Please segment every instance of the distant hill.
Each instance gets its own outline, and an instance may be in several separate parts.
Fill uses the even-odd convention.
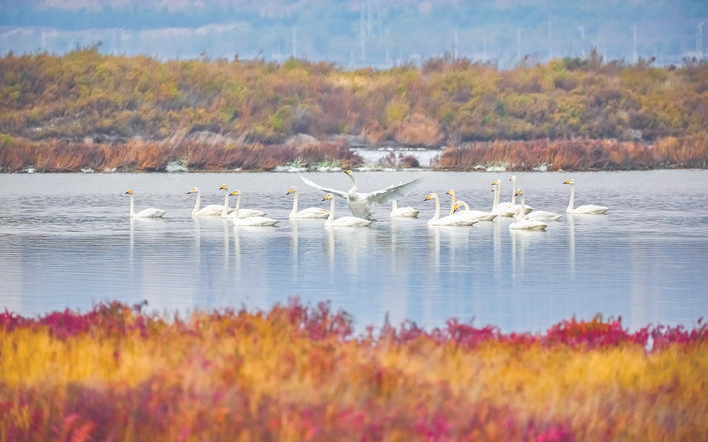
[[[512,68],[522,59],[546,62],[553,58],[584,57],[594,45],[605,59],[633,62],[639,57],[656,59],[656,65],[681,64],[685,58],[702,58],[705,52],[700,24],[708,18],[708,2],[701,0],[666,0],[571,1],[490,0],[470,1],[448,0],[425,1],[405,0],[386,1],[378,0],[343,1],[310,0],[294,1],[279,0],[205,1],[118,0],[108,1],[82,0],[29,0],[21,1],[0,1],[0,52],[31,53],[44,51],[59,54],[84,46],[98,46],[102,53],[154,56],[164,60],[172,58],[191,59],[202,57],[251,59],[258,58],[282,62],[292,55],[313,61],[326,61],[353,67],[371,66],[384,68],[411,62],[420,64],[423,60],[446,53],[479,61],[490,61],[503,68]]]

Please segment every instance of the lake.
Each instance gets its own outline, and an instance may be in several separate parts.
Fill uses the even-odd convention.
[[[281,173],[179,174],[0,174],[0,307],[29,317],[67,308],[85,312],[98,302],[116,300],[130,304],[148,300],[148,311],[185,314],[195,310],[229,308],[267,309],[297,296],[308,306],[325,300],[353,315],[358,332],[368,325],[380,327],[386,317],[395,326],[408,319],[427,329],[442,325],[451,317],[480,326],[491,324],[506,332],[539,332],[564,319],[621,316],[626,327],[632,330],[651,324],[692,326],[708,312],[708,170],[663,170],[641,172],[515,173],[532,207],[564,214],[544,232],[510,232],[510,217],[458,228],[429,228],[425,222],[434,215],[434,202],[424,200],[430,191],[439,194],[443,210],[449,210],[449,188],[476,210],[490,210],[492,202],[491,181],[502,179],[502,201],[511,199],[510,173],[409,171],[405,172],[355,172],[361,191],[370,191],[419,176],[423,182],[398,204],[420,209],[420,219],[390,221],[390,206],[378,206],[371,228],[334,230],[323,228],[323,221],[287,221],[293,198],[285,194],[292,184],[300,191],[300,207],[315,206],[330,208],[321,192],[307,187],[296,174]],[[281,222],[275,228],[238,228],[218,218],[191,218],[196,195],[186,195],[193,186],[200,187],[202,204],[223,204],[222,183],[243,192],[242,208],[260,208]],[[611,207],[606,216],[565,216],[571,188],[561,182],[572,177],[577,183],[576,204],[600,204]],[[154,206],[168,211],[164,219],[129,221],[127,189],[134,189],[136,210]],[[304,174],[319,184],[346,190],[351,184],[343,172]],[[350,215],[344,201],[338,198],[336,216]]]

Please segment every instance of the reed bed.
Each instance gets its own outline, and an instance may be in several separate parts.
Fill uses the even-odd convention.
[[[146,313],[141,305],[131,307],[118,303],[100,304],[85,314],[68,310],[30,319],[8,312],[0,314],[0,441],[60,441],[373,440],[400,441],[425,440],[533,440],[537,441],[614,440],[701,440],[708,432],[708,327],[700,321],[693,328],[652,326],[631,333],[618,320],[564,320],[542,333],[504,333],[492,326],[480,327],[454,320],[429,332],[409,322],[396,327],[387,324],[353,336],[353,318],[343,312],[334,312],[326,302],[310,308],[293,299],[286,305],[276,305],[269,311],[226,310],[193,313],[186,319]]]
[[[34,143],[26,139],[0,135],[0,172],[17,172],[32,168],[39,172],[77,172],[81,170],[131,172],[164,172],[174,165],[189,171],[224,171],[235,170],[268,171],[280,166],[294,165],[313,169],[322,164],[335,165],[344,168],[353,168],[363,165],[364,160],[340,140],[319,140],[308,137],[281,144],[266,145],[209,133],[189,135],[177,134],[160,142],[135,139],[115,144],[84,141],[49,140]],[[708,168],[708,133],[702,132],[691,136],[663,138],[652,145],[636,142],[587,139],[479,142],[443,149],[432,166],[437,169],[452,170],[483,170],[490,166],[502,166],[511,171],[538,170],[638,170],[665,168]],[[380,162],[383,167],[418,167],[416,158],[399,158],[392,155]]]

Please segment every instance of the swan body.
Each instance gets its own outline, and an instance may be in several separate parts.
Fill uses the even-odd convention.
[[[329,193],[324,197],[323,202],[331,198],[331,203],[328,217],[325,223],[325,227],[368,227],[374,221],[352,216],[347,216],[336,219],[334,218],[335,204],[334,194]]]
[[[290,187],[286,195],[293,194],[293,208],[289,215],[289,219],[323,219],[328,218],[329,214],[327,210],[317,207],[309,207],[298,211],[298,195],[296,187]]]
[[[545,211],[533,210],[531,213],[527,213],[526,217],[530,219],[544,222],[557,221],[560,219],[561,215],[553,212]]]
[[[474,219],[479,222],[480,221],[492,221],[498,216],[492,213],[474,210],[470,210],[468,205],[465,201],[461,200],[457,200],[453,208],[453,216],[457,216],[464,217],[470,219]],[[460,210],[463,206],[465,210]]]
[[[400,184],[388,186],[387,188],[366,193],[358,192],[358,184],[351,171],[347,170],[345,172],[352,182],[352,186],[348,191],[344,191],[323,187],[302,176],[303,182],[312,187],[345,199],[352,214],[356,217],[372,220],[373,208],[374,204],[381,204],[393,199],[404,196],[422,179],[418,178]]]
[[[130,218],[163,218],[166,212],[165,210],[154,208],[148,208],[144,209],[137,213],[134,212],[134,208],[133,191],[130,189],[124,193],[130,195]]]
[[[239,214],[241,198],[241,192],[237,190],[233,192],[232,191],[231,195],[237,195],[237,201],[234,213],[232,216],[234,224],[234,226],[241,227],[265,227],[276,226],[279,221],[274,219],[262,216],[251,216],[244,218],[240,218]]]
[[[227,185],[223,185],[219,188],[226,191],[224,206],[227,210],[226,211],[222,211],[221,216],[224,217],[235,216],[235,210],[229,207],[228,203],[229,197],[235,195],[234,191],[229,194]],[[245,218],[257,216],[266,216],[266,212],[260,210],[252,209],[241,209],[239,212],[239,218]]]
[[[192,216],[220,216],[224,209],[224,205],[218,205],[214,204],[205,206],[204,208],[200,208],[200,192],[197,187],[193,187],[187,194],[197,193],[197,197],[194,208],[192,212]]]
[[[574,209],[575,193],[575,183],[573,179],[563,182],[563,184],[571,184],[571,194],[569,204],[567,209],[567,213],[576,214],[588,214],[597,215],[606,214],[609,208],[605,206],[595,205],[582,205]]]
[[[412,207],[397,207],[397,201],[392,199],[392,205],[391,218],[417,218],[420,212]]]
[[[489,212],[480,211],[474,210],[475,211],[470,210],[466,202],[462,201],[461,202],[460,206],[463,206],[467,209],[463,212],[458,210],[458,207],[456,203],[456,196],[455,191],[451,189],[446,193],[451,195],[452,201],[449,215],[463,215],[469,218],[475,218],[479,221],[491,221],[495,219],[497,215],[493,213]]]
[[[433,199],[435,200],[435,214],[427,223],[430,227],[453,226],[471,226],[478,222],[474,219],[467,219],[463,217],[452,215],[450,215],[440,218],[440,203],[437,194],[431,193],[426,197],[425,201]]]
[[[525,213],[525,199],[524,194],[520,188],[516,193],[515,196],[521,196],[520,210],[514,221],[509,226],[509,230],[545,230],[548,226],[548,224],[542,221],[532,219],[527,215]]]

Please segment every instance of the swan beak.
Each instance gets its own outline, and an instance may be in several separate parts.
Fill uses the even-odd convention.
[[[227,185],[223,185],[218,189],[221,190],[227,190],[228,186],[227,188]]]
[[[329,199],[329,195],[326,195],[323,199],[322,201],[327,201],[325,200]]]
[[[522,191],[520,190],[518,190],[515,195],[521,195]]]
[[[345,170],[344,173],[349,174],[353,173],[350,171],[352,170]]]
[[[431,196],[429,195],[423,200],[425,201],[430,200]]]
[[[291,194],[293,191],[293,190],[291,187],[286,194],[287,195]]]
[[[450,194],[454,191],[452,190],[449,190],[449,191],[445,193]]]
[[[129,190],[124,193],[126,194],[132,194],[132,190]]]

